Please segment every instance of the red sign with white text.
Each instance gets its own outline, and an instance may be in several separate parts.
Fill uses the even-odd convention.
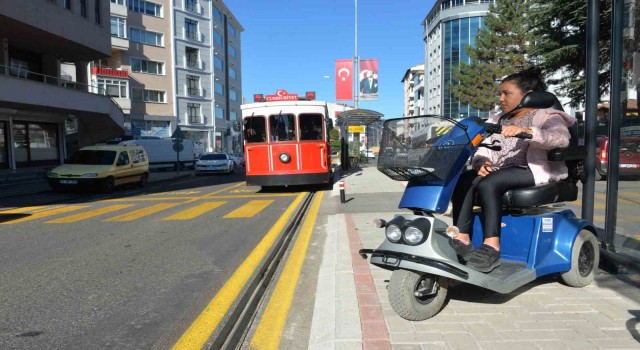
[[[353,60],[336,60],[335,70],[336,86],[336,100],[353,100]]]
[[[268,95],[266,96],[266,100],[267,102],[280,101],[284,101],[299,100],[299,98],[298,94],[290,94],[286,92],[288,91],[280,89],[282,90],[277,90],[275,95]]]

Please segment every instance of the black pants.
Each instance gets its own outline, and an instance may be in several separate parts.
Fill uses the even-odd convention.
[[[472,170],[462,173],[452,195],[453,213],[453,221],[461,233],[471,233],[473,218],[472,214],[474,199],[477,193],[478,203],[482,209],[481,218],[483,225],[484,238],[500,236],[502,213],[502,197],[508,190],[517,188],[534,186],[535,182],[530,168],[522,168],[514,167],[498,170],[484,177],[478,176],[476,171]]]

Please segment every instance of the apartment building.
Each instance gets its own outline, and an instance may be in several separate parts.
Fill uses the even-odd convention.
[[[95,62],[92,70],[95,84],[108,91],[126,113],[125,129],[127,134],[136,137],[170,137],[178,126],[187,139],[193,140],[199,153],[220,150],[231,152],[241,150],[242,146],[241,134],[232,131],[232,121],[240,118],[241,83],[240,34],[243,29],[222,1],[212,0],[111,0],[111,19],[112,53],[108,59]]]
[[[122,133],[124,114],[117,104],[107,96],[94,93],[90,83],[89,62],[110,56],[111,52],[109,29],[109,3],[105,0],[23,0],[19,1],[0,1],[0,106],[0,169],[12,169],[48,166],[60,164],[71,150]],[[73,78],[62,72],[61,67],[66,63],[73,68]]]
[[[403,84],[404,98],[403,102],[404,108],[403,116],[406,117],[421,115],[425,114],[424,111],[425,102],[424,97],[425,84],[424,83],[424,64],[419,64],[407,69],[401,81]]]
[[[448,84],[454,81],[452,74],[452,69],[458,66],[460,61],[470,63],[470,59],[465,52],[466,45],[474,46],[477,32],[484,24],[484,18],[488,12],[488,5],[494,0],[437,0],[423,22],[425,46],[425,63],[424,70],[426,85],[425,108],[426,114],[437,114],[457,119],[472,116],[487,117],[488,111],[480,111],[466,104],[456,100],[449,91]]]

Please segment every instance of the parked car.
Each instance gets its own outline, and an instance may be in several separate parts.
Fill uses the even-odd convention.
[[[231,157],[236,164],[236,165],[240,166],[244,166],[245,164],[245,159],[243,154],[239,153],[231,155]]]
[[[195,167],[195,171],[196,175],[206,174],[207,173],[224,173],[228,174],[232,173],[235,167],[235,163],[231,157],[225,153],[209,153],[201,155],[196,163]]]
[[[619,173],[622,177],[627,175],[636,176],[640,175],[640,137],[621,137],[620,141],[619,162]],[[596,167],[595,178],[597,180],[605,179],[607,175],[607,169],[609,157],[607,150],[609,138],[604,136],[597,139],[595,169]]]
[[[374,152],[370,150],[369,151],[365,151],[365,153],[367,157],[368,158],[372,159],[376,157],[375,152]]]
[[[115,186],[126,184],[135,183],[142,187],[146,185],[149,177],[149,164],[146,152],[141,146],[133,145],[116,145],[100,144],[82,148],[70,159],[66,163],[51,170],[47,175],[48,184],[56,191],[61,191],[76,188],[84,188],[107,193],[111,192]]]
[[[176,142],[170,139],[139,139],[133,140],[122,141],[121,144],[129,144],[142,146],[148,154],[150,169],[178,169],[193,168],[195,163],[196,158],[194,150],[194,144],[192,140],[182,140],[180,143],[180,151],[177,155],[176,148]]]

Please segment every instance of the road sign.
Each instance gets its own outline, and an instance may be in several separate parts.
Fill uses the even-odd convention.
[[[173,145],[173,150],[177,152],[179,152],[183,151],[184,147],[183,143],[181,142],[174,142]]]
[[[365,131],[365,126],[361,125],[352,125],[348,126],[348,132],[351,133],[364,133]]]
[[[176,129],[172,135],[171,134],[171,138],[175,139],[179,139],[181,140],[185,138],[184,134],[181,130],[180,126],[178,125],[176,128]]]

